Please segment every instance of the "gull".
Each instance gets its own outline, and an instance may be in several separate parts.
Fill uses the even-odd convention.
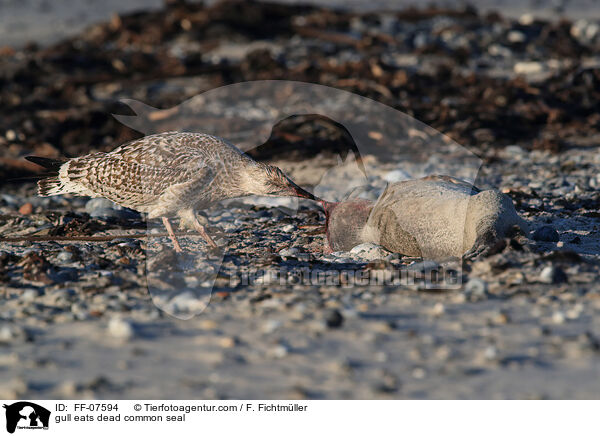
[[[181,247],[172,229],[170,218],[179,217],[181,226],[197,230],[210,246],[217,247],[199,219],[198,211],[205,209],[222,200],[253,195],[300,197],[317,201],[321,200],[297,185],[275,166],[255,161],[232,144],[221,138],[207,134],[186,132],[166,132],[148,136],[126,143],[107,153],[97,152],[63,161],[28,155],[27,160],[54,171],[55,174],[38,182],[38,192],[41,197],[66,194],[106,198],[122,206],[148,214],[148,219],[161,218],[176,251],[181,252]]]

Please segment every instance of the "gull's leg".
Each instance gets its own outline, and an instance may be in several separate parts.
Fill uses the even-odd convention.
[[[215,248],[219,247],[217,245],[207,232],[203,224],[201,224],[197,216],[194,212],[190,215],[192,215],[192,224],[196,231],[198,231],[200,234],[211,247]]]
[[[175,251],[179,253],[183,251],[175,235],[171,225],[169,219],[165,217],[162,217],[162,221],[165,227],[174,246]]]
[[[206,230],[203,224],[199,220],[197,214],[194,210],[190,208],[191,209],[185,209],[178,212],[180,219],[180,228],[191,228],[197,231],[203,238],[211,247],[215,248],[218,246],[209,235]],[[202,219],[207,222],[205,218]]]

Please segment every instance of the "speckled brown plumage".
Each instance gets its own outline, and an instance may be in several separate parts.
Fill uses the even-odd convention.
[[[94,197],[104,197],[120,205],[148,214],[149,218],[163,217],[163,221],[169,230],[168,216],[179,216],[183,224],[204,232],[194,212],[205,208],[221,200],[250,195],[285,195],[316,199],[313,195],[298,187],[276,167],[256,162],[233,145],[222,139],[211,135],[198,133],[168,132],[148,136],[125,144],[108,153],[99,152],[68,160],[60,165],[58,175],[39,181],[39,194],[45,196],[69,193]]]

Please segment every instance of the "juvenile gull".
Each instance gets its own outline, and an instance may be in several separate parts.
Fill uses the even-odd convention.
[[[233,145],[222,139],[211,135],[198,133],[167,132],[148,136],[122,145],[108,153],[99,152],[63,161],[59,161],[33,156],[26,157],[30,161],[56,171],[56,175],[38,181],[39,196],[49,196],[69,193],[77,195],[106,198],[122,206],[146,213],[149,219],[161,217],[176,250],[180,253],[181,249],[168,218],[179,216],[182,227],[189,227],[197,230],[212,247],[216,245],[200,222],[197,212],[225,199],[254,195],[293,196],[319,201],[316,197],[295,184],[277,167],[255,161]]]

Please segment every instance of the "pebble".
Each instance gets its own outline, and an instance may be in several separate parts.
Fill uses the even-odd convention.
[[[472,299],[483,299],[486,295],[488,291],[488,284],[486,281],[479,278],[470,278],[465,285],[464,290],[465,294]]]
[[[280,344],[276,346],[269,350],[269,355],[274,358],[280,359],[283,358],[289,354],[289,349],[285,346]]]
[[[204,330],[208,330],[208,331],[217,329],[218,325],[214,320],[208,319],[202,319],[199,323],[199,327]]]
[[[559,235],[557,231],[553,226],[545,225],[535,230],[532,236],[534,240],[538,241],[551,242],[559,242]]]
[[[566,311],[566,315],[567,319],[571,320],[575,320],[579,318],[584,309],[582,304],[577,304],[572,308]]]
[[[161,309],[174,316],[181,316],[188,318],[190,314],[199,313],[206,308],[207,301],[203,298],[198,298],[190,292],[182,292],[169,300],[166,305],[162,306]]]
[[[33,213],[33,205],[30,203],[24,203],[19,209],[19,213],[23,215],[29,215]]]
[[[26,335],[23,329],[15,325],[3,325],[0,329],[0,343],[8,344],[14,341],[23,341]]]
[[[15,131],[11,129],[10,129],[5,132],[5,138],[9,141],[14,141],[17,139],[17,135]]]
[[[398,169],[389,172],[383,176],[383,178],[386,182],[391,183],[397,182],[410,179],[410,174],[402,170]]]
[[[508,33],[507,37],[508,41],[512,43],[521,43],[526,41],[526,35],[522,32],[514,30],[512,30]]]
[[[412,372],[412,374],[413,378],[418,379],[424,379],[426,376],[426,372],[423,368],[417,367]]]
[[[78,273],[76,268],[63,268],[51,276],[55,283],[61,283],[72,282],[77,281],[78,277]]]
[[[0,193],[0,198],[9,205],[14,207],[20,203],[19,198],[13,195],[7,194],[2,193],[1,195]]]
[[[440,264],[434,261],[429,260],[425,260],[427,261],[417,262],[412,264],[407,267],[407,270],[417,272],[427,272],[440,269]]]
[[[108,331],[110,335],[118,339],[124,340],[126,341],[132,339],[135,335],[135,331],[133,326],[129,321],[116,317],[110,320],[108,324]]]
[[[10,353],[0,353],[0,366],[13,366],[18,365],[20,360],[18,354],[14,352]]]
[[[335,263],[351,263],[355,260],[349,257],[347,252],[339,251],[338,252],[334,252],[327,255],[322,256],[322,260],[326,262]]]
[[[65,380],[57,386],[52,392],[59,398],[71,399],[77,394],[78,388],[77,383],[71,380]]]
[[[294,257],[301,251],[297,248],[295,247],[291,247],[289,248],[285,248],[279,251],[278,254],[283,258]]]
[[[400,380],[393,374],[388,371],[383,370],[381,374],[378,375],[378,383],[375,385],[375,389],[380,392],[391,394],[396,392],[400,389],[401,385]]]
[[[28,386],[25,380],[19,377],[19,378],[9,380],[4,383],[0,384],[0,397],[2,398],[13,399],[23,397],[28,390]]]
[[[90,217],[95,218],[99,218],[103,219],[107,218],[124,219],[134,219],[139,216],[137,213],[127,209],[115,209],[99,208],[90,213]]]
[[[516,145],[510,145],[505,147],[502,153],[508,157],[517,158],[519,158],[526,155],[527,153],[521,146],[514,144]]]
[[[344,318],[340,312],[336,309],[330,309],[325,312],[325,316],[324,317],[327,327],[332,328],[337,328],[341,327],[344,321]]]
[[[98,210],[107,209],[116,209],[121,208],[113,202],[109,200],[102,198],[93,198],[88,201],[85,206],[85,211],[91,215],[94,211]]]
[[[104,218],[127,219],[132,219],[139,218],[140,215],[134,211],[120,206],[107,199],[101,198],[95,198],[88,201],[85,206],[85,211],[93,218]]]
[[[530,74],[539,73],[543,71],[544,67],[542,63],[534,61],[524,61],[522,62],[517,62],[514,66],[514,72],[517,74],[522,74],[526,75]]]
[[[535,22],[535,18],[533,14],[529,13],[525,13],[519,17],[519,23],[524,26],[529,26],[531,25]]]
[[[558,284],[563,283],[568,281],[568,277],[564,271],[560,267],[554,266],[546,266],[540,274],[539,281],[543,283],[554,284]]]
[[[39,293],[38,290],[34,289],[27,289],[22,293],[21,300],[25,302],[31,303],[37,300],[37,299],[40,295],[40,291]]]
[[[439,302],[435,304],[431,311],[432,315],[436,316],[440,316],[444,314],[445,312],[445,307],[441,302],[440,304]]]
[[[594,39],[600,35],[600,26],[597,22],[589,21],[584,19],[580,19],[575,22],[571,27],[570,32],[572,36],[580,41],[585,44],[594,41]]]
[[[283,325],[283,322],[282,322],[278,320],[268,320],[262,324],[261,329],[262,332],[268,334],[272,333],[278,329]]]
[[[492,319],[493,323],[497,325],[503,325],[509,323],[511,319],[509,315],[504,311],[500,311],[496,313],[495,313]]]
[[[74,257],[73,253],[69,251],[63,250],[57,256],[57,261],[61,263],[69,263],[73,261]]]
[[[485,349],[484,354],[484,355],[486,359],[491,361],[496,359],[498,355],[498,351],[496,347],[492,346],[489,346]]]
[[[369,243],[364,243],[356,246],[351,249],[350,254],[362,259],[370,261],[380,259],[387,257],[390,253],[377,244]]]
[[[231,348],[235,347],[238,342],[238,341],[235,337],[229,336],[228,336],[221,338],[219,341],[219,346],[223,348]]]
[[[287,224],[281,228],[282,231],[288,233],[294,231],[296,228],[296,226],[292,224]]]
[[[555,324],[564,324],[566,320],[565,314],[564,313],[560,311],[557,311],[553,313],[552,318],[552,322]]]

